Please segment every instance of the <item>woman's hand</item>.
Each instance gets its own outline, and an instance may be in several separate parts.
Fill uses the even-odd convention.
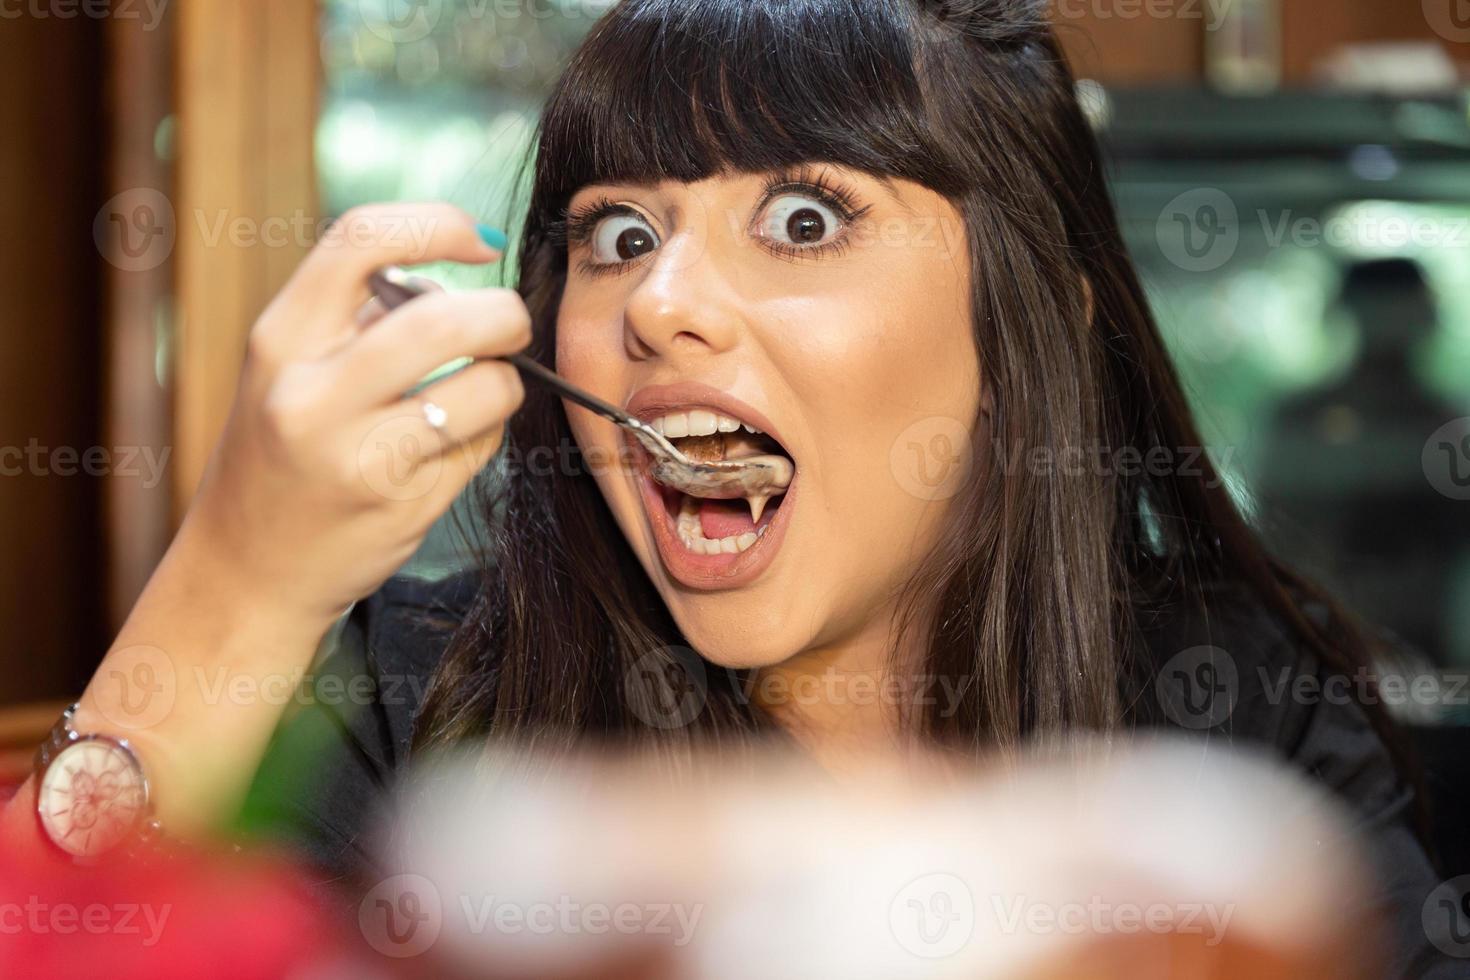
[[[157,816],[169,833],[185,837],[206,833],[234,814],[286,705],[291,702],[324,632],[352,601],[370,592],[411,555],[437,517],[498,450],[506,419],[523,401],[521,382],[510,364],[493,359],[477,363],[423,393],[444,413],[440,427],[430,423],[421,400],[401,397],[425,375],[458,357],[493,358],[518,351],[529,343],[530,314],[514,291],[495,289],[426,295],[385,315],[369,306],[368,276],[381,266],[444,260],[483,264],[499,257],[467,214],[446,205],[393,205],[352,210],[319,244],[253,327],[245,365],[231,414],[182,527],[82,695],[73,722],[77,730],[129,739],[145,770]],[[0,836],[37,842],[34,777],[0,813]]]
[[[413,553],[431,526],[499,448],[506,419],[522,403],[523,389],[516,370],[503,360],[482,360],[411,399],[401,395],[432,370],[459,357],[494,358],[524,349],[530,338],[530,313],[513,289],[488,289],[427,295],[385,315],[364,316],[368,275],[384,265],[443,260],[486,263],[500,255],[483,241],[474,220],[448,205],[385,205],[350,211],[306,260],[254,326],[235,404],[180,534],[224,560],[231,587],[328,624],[354,600],[372,591]],[[425,402],[444,410],[442,430],[429,424]]]

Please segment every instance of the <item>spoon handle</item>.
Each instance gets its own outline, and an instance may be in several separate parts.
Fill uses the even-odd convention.
[[[638,427],[632,418],[625,412],[575,386],[527,355],[523,354],[513,354],[502,358],[517,368],[524,377],[538,382],[554,390],[560,395],[621,426],[628,427]]]

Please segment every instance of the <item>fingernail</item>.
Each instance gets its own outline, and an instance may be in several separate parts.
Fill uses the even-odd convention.
[[[498,251],[504,251],[509,243],[506,233],[494,227],[482,223],[477,225],[477,231],[481,239],[490,247]]]

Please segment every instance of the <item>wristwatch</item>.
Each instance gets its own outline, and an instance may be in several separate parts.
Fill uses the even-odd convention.
[[[133,855],[152,850],[159,837],[160,825],[154,817],[148,781],[139,760],[127,740],[101,734],[76,732],[71,723],[78,704],[74,703],[65,710],[35,755],[37,783],[36,811],[43,835],[57,848],[78,863],[90,863],[119,854]]]

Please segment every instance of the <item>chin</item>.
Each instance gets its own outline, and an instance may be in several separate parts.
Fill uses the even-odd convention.
[[[706,618],[675,615],[687,642],[706,660],[719,667],[735,670],[768,668],[786,662],[803,650],[806,645],[803,638],[783,634],[782,624],[744,621],[734,625],[727,615]]]

